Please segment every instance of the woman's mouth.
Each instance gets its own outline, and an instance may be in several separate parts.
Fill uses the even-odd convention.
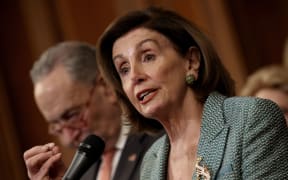
[[[139,103],[144,104],[151,100],[156,94],[156,89],[147,89],[149,90],[145,90],[137,94],[137,99],[141,102]]]

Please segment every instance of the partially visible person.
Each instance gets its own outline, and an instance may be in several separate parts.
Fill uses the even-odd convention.
[[[139,173],[140,163],[146,150],[156,138],[143,133],[129,133],[130,129],[129,125],[123,125],[125,119],[123,118],[121,109],[114,91],[104,82],[96,66],[96,58],[95,49],[92,45],[82,42],[66,41],[58,44],[46,50],[36,62],[31,70],[31,76],[34,86],[34,93],[36,103],[48,124],[50,134],[58,137],[62,145],[73,148],[77,148],[80,142],[84,140],[89,134],[94,134],[99,136],[104,140],[106,145],[102,159],[102,163],[98,162],[93,165],[81,179],[90,180],[104,180],[108,179],[123,180],[134,180],[139,179]],[[47,178],[48,179],[60,179],[65,172],[66,168],[61,159],[61,153],[58,146],[54,143],[50,143],[33,147],[24,153],[24,158],[28,173],[29,178],[35,180]],[[104,177],[104,170],[101,170],[106,166],[109,173]],[[112,162],[106,162],[107,156],[112,158]],[[104,164],[110,164],[108,167]]]
[[[283,114],[277,105],[270,100],[248,97],[235,97],[234,83],[229,74],[221,62],[211,44],[197,27],[187,20],[172,11],[154,7],[129,13],[120,17],[110,24],[100,38],[97,46],[99,51],[97,60],[104,77],[115,88],[124,110],[127,114],[132,124],[140,128],[148,130],[155,128],[149,120],[153,119],[162,124],[167,134],[156,141],[147,152],[142,163],[141,174],[141,180],[167,179],[172,180],[205,179],[243,179],[247,180],[264,179],[286,179],[288,175],[288,155],[288,131]]]
[[[269,99],[275,102],[281,109],[285,116],[286,122],[288,126],[288,67],[285,67],[281,65],[270,65],[261,68],[249,76],[246,83],[243,87],[242,92],[241,90],[240,95],[245,96],[253,96],[261,98]]]

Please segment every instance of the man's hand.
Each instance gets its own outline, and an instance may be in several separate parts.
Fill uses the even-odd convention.
[[[24,155],[23,155],[28,174],[28,177],[32,180],[48,180],[52,179],[54,180],[58,179],[60,180],[64,175],[66,168],[61,158],[61,154],[59,151],[59,147],[57,146],[53,143],[49,143],[47,144],[33,147],[30,149],[24,152]]]

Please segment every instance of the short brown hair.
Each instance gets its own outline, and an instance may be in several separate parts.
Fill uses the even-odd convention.
[[[101,70],[104,76],[107,80],[114,87],[124,109],[132,123],[139,129],[153,129],[154,124],[151,124],[152,121],[145,118],[135,109],[128,99],[122,88],[121,81],[116,69],[114,66],[112,58],[112,50],[114,42],[119,38],[134,29],[141,27],[156,31],[170,40],[180,55],[185,56],[191,46],[197,47],[200,51],[201,55],[201,60],[200,64],[199,77],[192,88],[196,93],[200,101],[205,101],[209,94],[214,91],[217,91],[227,96],[231,96],[235,94],[234,87],[234,83],[229,74],[221,63],[220,59],[214,50],[211,44],[203,34],[196,26],[184,18],[172,11],[155,7],[151,7],[143,10],[133,11],[115,20],[106,30],[99,39],[98,46],[99,51],[97,59]]]

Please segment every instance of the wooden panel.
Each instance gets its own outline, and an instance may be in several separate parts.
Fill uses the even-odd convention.
[[[209,31],[210,38],[222,61],[224,65],[230,73],[236,84],[236,92],[238,92],[243,85],[247,74],[246,69],[243,63],[244,58],[242,52],[242,51],[235,27],[233,25],[233,21],[232,21],[230,12],[228,10],[227,4],[223,1],[216,1],[218,2],[206,0],[206,5],[207,9],[206,11],[209,17],[209,18],[210,33]]]
[[[38,118],[40,117],[36,110],[32,108],[34,105],[30,80],[28,70],[31,64],[28,60],[31,60],[31,49],[29,49],[29,42],[27,38],[27,32],[24,26],[24,24],[18,1],[11,0],[1,4],[0,16],[1,22],[0,35],[1,41],[0,50],[1,94],[1,133],[0,140],[3,151],[1,151],[1,179],[14,179],[16,180],[27,179],[26,173],[24,170],[24,162],[22,158],[23,151],[45,137],[47,137],[46,128],[43,123],[39,123]],[[46,135],[42,136],[44,130]]]
[[[5,87],[3,84],[2,74],[0,70],[0,148],[0,169],[1,179],[9,179],[18,180],[25,179],[25,173],[23,164],[22,155],[21,151],[19,147],[19,142],[13,120],[11,116],[10,108]]]
[[[256,70],[258,68],[265,65],[275,63],[281,63],[283,53],[285,38],[288,37],[288,0],[266,1],[236,0],[233,1],[226,1],[229,5],[235,27],[236,27],[245,57],[245,62],[247,70],[249,74]]]
[[[26,43],[32,54],[32,58],[30,61],[32,62],[37,59],[42,52],[48,47],[58,42],[61,38],[61,34],[60,29],[58,26],[57,16],[55,14],[53,5],[51,0],[41,0],[37,1],[33,0],[23,0],[18,4],[20,4],[21,16],[23,20],[23,29],[25,30],[28,40]]]
[[[86,41],[95,44],[97,40],[100,35],[104,30],[110,21],[115,18],[115,10],[113,5],[113,0],[98,1],[92,0],[56,0],[55,5],[56,11],[58,15],[59,22],[64,40],[75,40]]]

